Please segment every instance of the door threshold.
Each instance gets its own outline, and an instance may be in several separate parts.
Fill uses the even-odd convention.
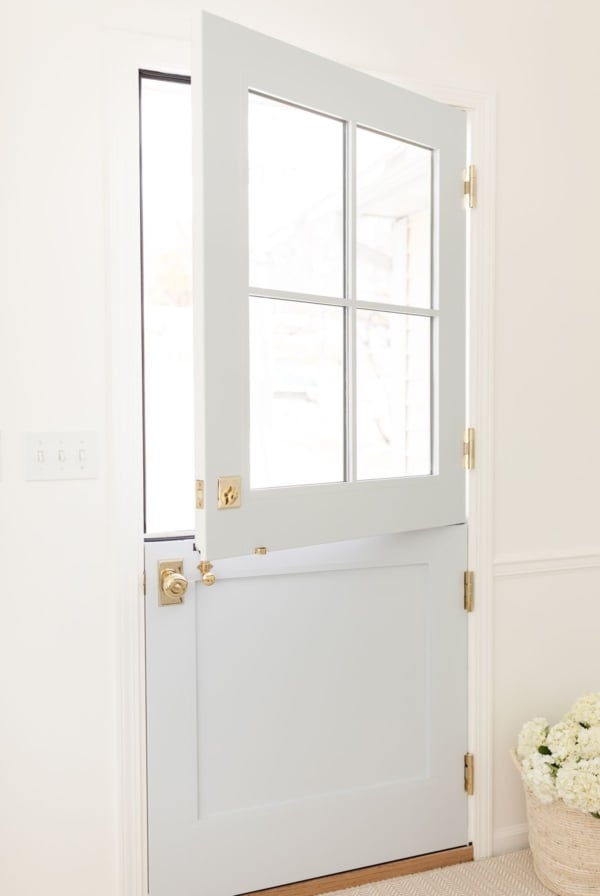
[[[461,847],[423,855],[378,865],[369,866],[349,871],[302,881],[273,888],[252,891],[238,896],[317,896],[335,891],[406,875],[413,874],[462,863],[473,861],[473,845]]]

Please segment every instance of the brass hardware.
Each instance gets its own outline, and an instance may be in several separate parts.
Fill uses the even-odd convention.
[[[260,555],[263,556],[267,554],[267,548],[263,546],[259,547],[256,547],[254,552],[256,555]]]
[[[477,174],[475,165],[469,165],[467,170],[463,173],[463,195],[465,208],[475,208],[477,201]]]
[[[464,571],[464,609],[468,612],[473,612],[474,608],[474,573],[471,571]]]
[[[218,478],[218,501],[217,505],[218,509],[231,509],[241,507],[241,478],[238,476],[228,476]]]
[[[201,561],[197,568],[201,572],[202,576],[202,580],[203,584],[207,586],[211,586],[215,583],[216,579],[215,575],[211,573],[213,566],[210,561]]]
[[[464,787],[466,794],[470,796],[474,794],[474,756],[470,753],[466,753],[464,757]]]
[[[179,604],[183,603],[183,599],[189,583],[183,573],[183,560],[164,560],[158,562],[159,592],[159,605],[163,606]]]
[[[204,480],[196,480],[195,486],[196,490],[196,509],[204,509]]]
[[[463,434],[463,465],[466,470],[473,470],[475,467],[475,428],[467,428]]]

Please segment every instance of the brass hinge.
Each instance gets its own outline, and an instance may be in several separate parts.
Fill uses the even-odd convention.
[[[195,505],[198,510],[204,509],[204,480],[196,480],[195,485],[195,492],[196,498]]]
[[[468,612],[473,612],[474,608],[474,573],[471,571],[464,571],[464,609]]]
[[[463,437],[463,465],[466,470],[473,470],[475,467],[475,429],[471,427],[464,430]]]
[[[471,209],[476,207],[477,201],[477,174],[475,165],[469,165],[463,174],[463,188],[464,206]]]
[[[470,753],[466,753],[464,757],[464,787],[466,794],[470,796],[474,794],[474,756]]]

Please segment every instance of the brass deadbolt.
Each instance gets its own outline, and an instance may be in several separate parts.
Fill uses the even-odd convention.
[[[219,510],[239,508],[241,505],[241,478],[238,476],[227,476],[218,478],[218,496],[217,507]]]

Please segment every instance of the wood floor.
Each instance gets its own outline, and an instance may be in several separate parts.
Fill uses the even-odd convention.
[[[299,882],[279,887],[261,890],[239,895],[242,896],[317,896],[338,890],[375,882],[405,875],[412,874],[466,862],[473,861],[473,846],[466,846],[458,848],[378,865],[361,868],[346,872]]]

